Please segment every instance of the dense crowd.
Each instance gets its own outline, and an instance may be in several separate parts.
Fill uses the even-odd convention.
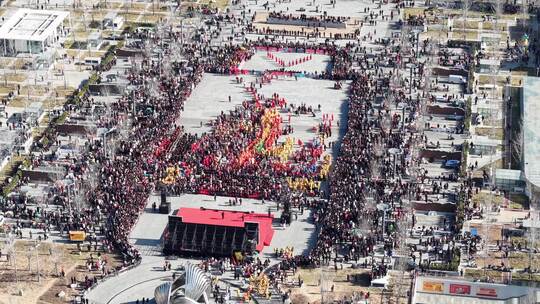
[[[176,195],[185,192],[280,201],[285,201],[297,209],[311,208],[318,231],[317,243],[311,252],[305,255],[278,255],[283,261],[267,272],[275,287],[287,279],[288,271],[300,266],[337,265],[339,259],[356,262],[372,254],[379,243],[388,256],[402,245],[397,242],[396,229],[379,229],[385,216],[398,220],[407,212],[403,203],[408,195],[417,199],[446,190],[444,183],[432,183],[429,191],[401,180],[412,165],[414,145],[424,142],[422,137],[412,134],[420,100],[393,86],[396,69],[403,59],[396,38],[385,42],[388,47],[375,56],[371,50],[348,44],[341,48],[328,44],[315,47],[331,57],[332,69],[317,76],[333,80],[350,80],[347,131],[343,138],[326,187],[321,186],[327,179],[323,152],[333,143],[324,143],[333,130],[325,123],[315,127],[321,139],[308,144],[277,140],[294,132],[293,127],[279,115],[316,115],[321,110],[303,105],[292,105],[278,95],[263,96],[256,90],[273,79],[268,75],[260,76],[255,83],[244,83],[245,90],[253,96],[228,113],[222,112],[210,123],[211,131],[200,136],[188,133],[177,123],[184,104],[204,72],[230,74],[237,70],[240,63],[251,58],[257,47],[293,48],[299,52],[313,46],[301,43],[257,41],[241,46],[212,47],[204,43],[187,43],[182,46],[183,61],[171,63],[170,69],[165,71],[163,62],[144,57],[138,68],[128,72],[127,79],[137,89],[110,105],[111,113],[100,118],[98,126],[116,131],[112,134],[117,140],[111,155],[102,142],[90,142],[81,158],[64,168],[76,184],[89,184],[90,176],[95,176],[97,186],[79,186],[75,189],[56,184],[49,200],[60,207],[54,212],[26,209],[25,197],[13,197],[6,206],[11,206],[21,220],[36,220],[37,214],[46,219],[39,228],[43,229],[45,238],[53,227],[61,231],[82,230],[92,235],[104,235],[99,244],[107,251],[118,250],[124,257],[124,267],[140,260],[140,254],[129,242],[128,236],[145,206],[150,191],[164,189]],[[249,277],[265,272],[269,261],[254,260],[236,261],[210,259],[200,265],[204,269],[215,268],[222,272],[229,269],[237,276]],[[86,197],[88,204],[79,210],[72,210],[71,191]],[[73,113],[97,104],[88,96],[84,96],[79,105],[67,107]],[[323,22],[346,22],[342,17],[307,17],[303,15],[300,20]],[[385,276],[387,269],[385,264],[371,263],[372,278]],[[392,113],[390,109],[402,102],[409,108],[407,115]],[[139,37],[157,46],[161,37],[148,33]],[[30,161],[33,167],[45,162],[45,157],[34,154]],[[176,43],[181,39],[178,33],[166,32],[166,38]],[[444,244],[432,238],[423,242],[438,249]],[[410,25],[423,25],[423,19],[412,18],[407,21]],[[468,67],[469,57],[456,58],[464,67]],[[279,13],[270,13],[272,18],[293,18]],[[420,88],[420,82],[409,80],[414,91]],[[168,57],[173,51],[165,46],[163,56]],[[423,72],[421,67],[413,73],[420,78]],[[452,259],[452,251],[447,251],[443,258]],[[390,206],[386,209],[375,202],[384,202]],[[428,228],[421,232],[429,236],[433,231]],[[124,136],[121,130],[127,126],[130,132]],[[441,60],[445,62],[452,59],[445,54]],[[473,195],[468,187],[467,200]],[[321,199],[307,199],[305,194]]]
[[[275,94],[268,98],[258,93],[255,87],[256,83],[252,83],[245,89],[252,94],[253,99],[246,101],[228,114],[222,112],[212,124],[212,131],[199,137],[195,135],[184,134],[172,155],[171,164],[180,164],[175,171],[174,176],[167,182],[169,190],[173,193],[187,192],[239,197],[247,197],[279,200],[288,192],[286,179],[289,178],[289,185],[298,180],[305,180],[308,184],[309,192],[314,195],[318,193],[320,181],[326,176],[322,154],[327,145],[323,139],[332,134],[326,129],[321,132],[323,140],[316,140],[312,143],[293,142],[290,136],[283,142],[278,142],[279,136],[293,134],[293,127],[278,114],[285,112],[288,116],[313,115],[315,110],[301,105],[287,104],[286,100]],[[293,150],[293,145],[300,145],[299,149]],[[263,76],[260,81],[265,81]]]
[[[310,25],[307,26],[324,26],[328,24],[342,24],[351,18],[335,16],[329,16],[324,14],[320,16],[314,16],[303,14],[297,16],[292,14],[287,14],[280,12],[269,12],[269,18],[286,21],[292,20],[293,21],[300,21],[305,22]]]

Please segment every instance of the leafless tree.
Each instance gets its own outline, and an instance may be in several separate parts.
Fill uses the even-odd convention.
[[[469,0],[463,0],[463,9],[462,7],[463,14],[462,27],[463,35],[463,39],[466,40],[466,23],[468,16],[469,11],[471,3],[471,1]]]
[[[63,250],[58,246],[54,245],[51,245],[51,252],[50,250],[51,256],[51,261],[53,262],[54,266],[54,272],[57,277],[59,274],[58,267],[61,261],[63,260],[64,254]]]

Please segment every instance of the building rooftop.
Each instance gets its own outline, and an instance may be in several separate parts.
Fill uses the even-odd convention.
[[[523,161],[525,178],[531,183],[536,186],[540,186],[540,78],[532,77],[526,77],[523,91],[522,110],[523,146]]]
[[[496,169],[496,173],[495,174],[497,179],[517,180],[522,180],[522,173],[520,170],[502,169]]]
[[[42,10],[18,9],[0,28],[0,39],[19,40],[44,41],[51,35],[58,26],[62,24],[65,18],[69,16],[69,12],[61,11]]]

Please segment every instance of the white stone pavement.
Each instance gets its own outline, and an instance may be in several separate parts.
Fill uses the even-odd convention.
[[[140,251],[143,256],[141,265],[116,277],[110,278],[88,293],[88,298],[92,303],[101,304],[116,304],[133,302],[144,297],[153,298],[153,292],[155,288],[172,275],[172,272],[161,270],[166,258],[160,253],[161,236],[167,225],[168,215],[152,212],[152,202],[159,203],[160,195],[152,195],[149,200],[145,210],[140,217],[130,236],[130,240]],[[263,258],[269,257],[275,262],[273,258],[273,249],[288,246],[293,246],[298,254],[306,252],[315,240],[315,227],[309,219],[311,212],[305,211],[303,215],[298,214],[298,219],[292,222],[289,227],[283,228],[278,224],[274,224],[275,231],[271,246],[265,247],[262,253]],[[249,211],[266,214],[270,206],[275,218],[279,218],[281,212],[275,213],[275,203],[268,201],[263,204],[261,201],[253,199],[243,199],[242,206],[228,206],[229,197],[218,197],[215,202],[213,196],[186,194],[169,198],[173,210],[183,207],[197,208],[201,207],[226,210]],[[180,259],[170,260],[173,270],[187,261],[197,262],[197,259]]]
[[[167,215],[158,214],[151,212],[151,203],[160,199],[157,195],[151,197],[145,210],[131,234],[131,241],[140,248],[143,256],[141,265],[123,274],[105,281],[87,295],[92,303],[131,303],[143,297],[153,298],[153,289],[172,273],[163,271],[162,267],[165,257],[159,255],[162,234],[167,223]],[[274,93],[278,93],[292,103],[312,105],[315,109],[321,103],[321,112],[316,112],[316,117],[301,116],[291,118],[291,123],[296,132],[290,135],[308,142],[315,134],[309,129],[321,121],[321,114],[334,114],[334,122],[340,121],[342,128],[346,125],[346,120],[347,106],[346,99],[347,85],[341,90],[333,90],[331,81],[289,78],[276,80],[260,89],[260,93],[270,96]],[[229,111],[249,97],[240,85],[234,83],[234,76],[221,76],[206,74],[188,101],[180,120],[188,132],[200,133],[210,131],[208,127],[200,127],[201,122],[205,123],[215,118],[222,111]],[[308,221],[309,212],[304,212],[291,226],[284,229],[277,227],[272,243],[263,252],[263,256],[271,256],[274,247],[294,246],[296,254],[306,250],[315,240],[314,226]],[[247,210],[266,213],[269,205],[275,204],[268,201],[263,205],[259,200],[244,199],[244,205],[232,207],[224,203],[230,198],[218,197],[216,202],[209,196],[185,194],[171,199],[173,209],[181,207],[203,207],[221,209]],[[316,1],[315,5],[322,5],[329,15],[354,16],[364,16],[364,7],[376,8],[377,3],[363,1],[337,1],[335,9],[322,1]],[[365,26],[362,30],[362,35],[376,31],[376,38],[388,36],[388,22],[380,22],[374,27]],[[312,8],[306,6],[306,1],[291,1],[291,3],[276,3],[276,11],[289,9],[294,10],[305,7],[309,15]],[[242,67],[257,70],[267,69],[268,62],[257,55],[252,62],[248,62]],[[306,67],[306,71],[323,70],[324,65],[325,57],[307,63],[314,66]],[[249,1],[248,8],[259,10],[264,1]],[[185,259],[171,260],[173,270],[183,263]],[[336,125],[332,140],[337,140],[338,129]],[[253,81],[253,76],[243,76],[245,81]],[[386,12],[391,5],[386,5],[382,7]],[[282,113],[285,122],[289,115]],[[230,95],[232,103],[227,102]],[[285,54],[282,56],[299,56]]]

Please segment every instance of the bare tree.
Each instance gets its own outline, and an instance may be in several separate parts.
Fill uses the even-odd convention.
[[[59,274],[58,268],[59,264],[63,259],[63,255],[64,253],[62,249],[59,246],[51,245],[51,252],[50,250],[51,256],[51,261],[53,262],[54,266],[54,272],[57,277]]]
[[[466,41],[466,22],[467,20],[470,7],[470,0],[464,0],[463,3],[463,9],[462,7],[463,15],[462,25],[463,35],[463,40]]]

